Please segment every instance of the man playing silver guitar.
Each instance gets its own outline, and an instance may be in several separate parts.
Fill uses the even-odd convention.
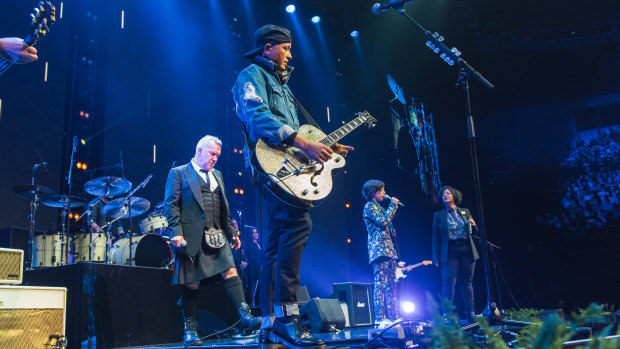
[[[322,164],[331,159],[334,152],[344,155],[354,148],[336,143],[331,147],[319,142],[312,141],[298,134],[300,110],[287,83],[293,68],[287,65],[292,58],[291,51],[291,34],[289,30],[276,25],[266,25],[255,31],[255,48],[244,55],[253,62],[240,72],[232,90],[236,106],[236,112],[243,124],[246,141],[246,169],[253,179],[257,170],[252,165],[251,161],[257,142],[261,139],[274,146],[293,146],[299,149],[308,159]],[[314,337],[298,323],[298,307],[296,303],[296,292],[300,282],[300,269],[301,255],[311,231],[312,223],[307,207],[296,207],[286,204],[273,194],[261,187],[263,197],[269,216],[263,247],[259,293],[263,316],[262,326],[259,339],[261,343],[279,342],[289,347],[320,347],[325,345],[323,341]],[[270,314],[275,315],[275,322],[271,320]],[[276,270],[276,259],[279,265]]]

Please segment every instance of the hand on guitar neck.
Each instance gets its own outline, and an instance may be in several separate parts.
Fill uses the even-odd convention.
[[[8,62],[16,64],[22,64],[32,62],[38,59],[37,52],[36,48],[29,46],[20,38],[12,37],[7,38],[0,38],[0,57],[4,59]]]
[[[340,154],[345,157],[347,153],[354,150],[352,146],[347,146],[336,143],[331,148],[322,143],[318,142],[311,141],[297,134],[294,140],[294,146],[302,151],[303,154],[311,160],[316,161],[322,164],[332,158],[332,153],[335,152]]]

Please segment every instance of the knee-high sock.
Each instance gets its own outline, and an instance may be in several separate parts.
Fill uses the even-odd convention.
[[[225,285],[226,291],[228,295],[234,306],[238,309],[242,305],[240,304],[245,302],[245,298],[244,294],[241,279],[237,276],[225,279]]]
[[[182,287],[182,306],[184,319],[192,318],[196,320],[197,304],[197,290],[192,290],[186,287]]]

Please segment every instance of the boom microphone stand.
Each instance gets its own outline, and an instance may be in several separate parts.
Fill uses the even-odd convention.
[[[487,303],[483,313],[490,323],[495,323],[503,321],[503,313],[497,306],[493,299],[492,290],[490,286],[490,282],[488,266],[488,257],[486,233],[481,191],[480,181],[474,124],[474,120],[471,111],[469,83],[469,79],[473,76],[486,87],[490,89],[495,88],[492,84],[464,60],[460,57],[461,53],[455,48],[450,49],[443,43],[444,38],[437,33],[433,34],[423,27],[407,14],[403,7],[406,1],[403,1],[400,6],[395,8],[399,13],[407,18],[423,31],[428,40],[425,44],[435,53],[440,54],[440,56],[448,65],[454,66],[456,62],[459,73],[458,81],[456,87],[461,87],[464,92],[468,134],[472,165],[476,201],[478,210],[479,224],[479,228],[482,244],[482,256],[487,296]]]

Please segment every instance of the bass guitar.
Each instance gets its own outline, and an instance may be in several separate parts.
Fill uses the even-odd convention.
[[[258,169],[264,176],[263,184],[280,199],[286,203],[298,207],[313,207],[321,201],[331,192],[333,184],[332,173],[334,169],[344,167],[346,162],[343,156],[333,153],[331,159],[322,164],[309,159],[296,147],[285,147],[279,148],[269,145],[261,139],[256,143],[255,159],[258,164]],[[373,127],[377,121],[366,111],[356,113],[356,118],[341,127],[328,135],[312,125],[302,125],[298,131],[298,135],[313,141],[322,143],[329,147],[336,143],[350,132],[362,125]]]

